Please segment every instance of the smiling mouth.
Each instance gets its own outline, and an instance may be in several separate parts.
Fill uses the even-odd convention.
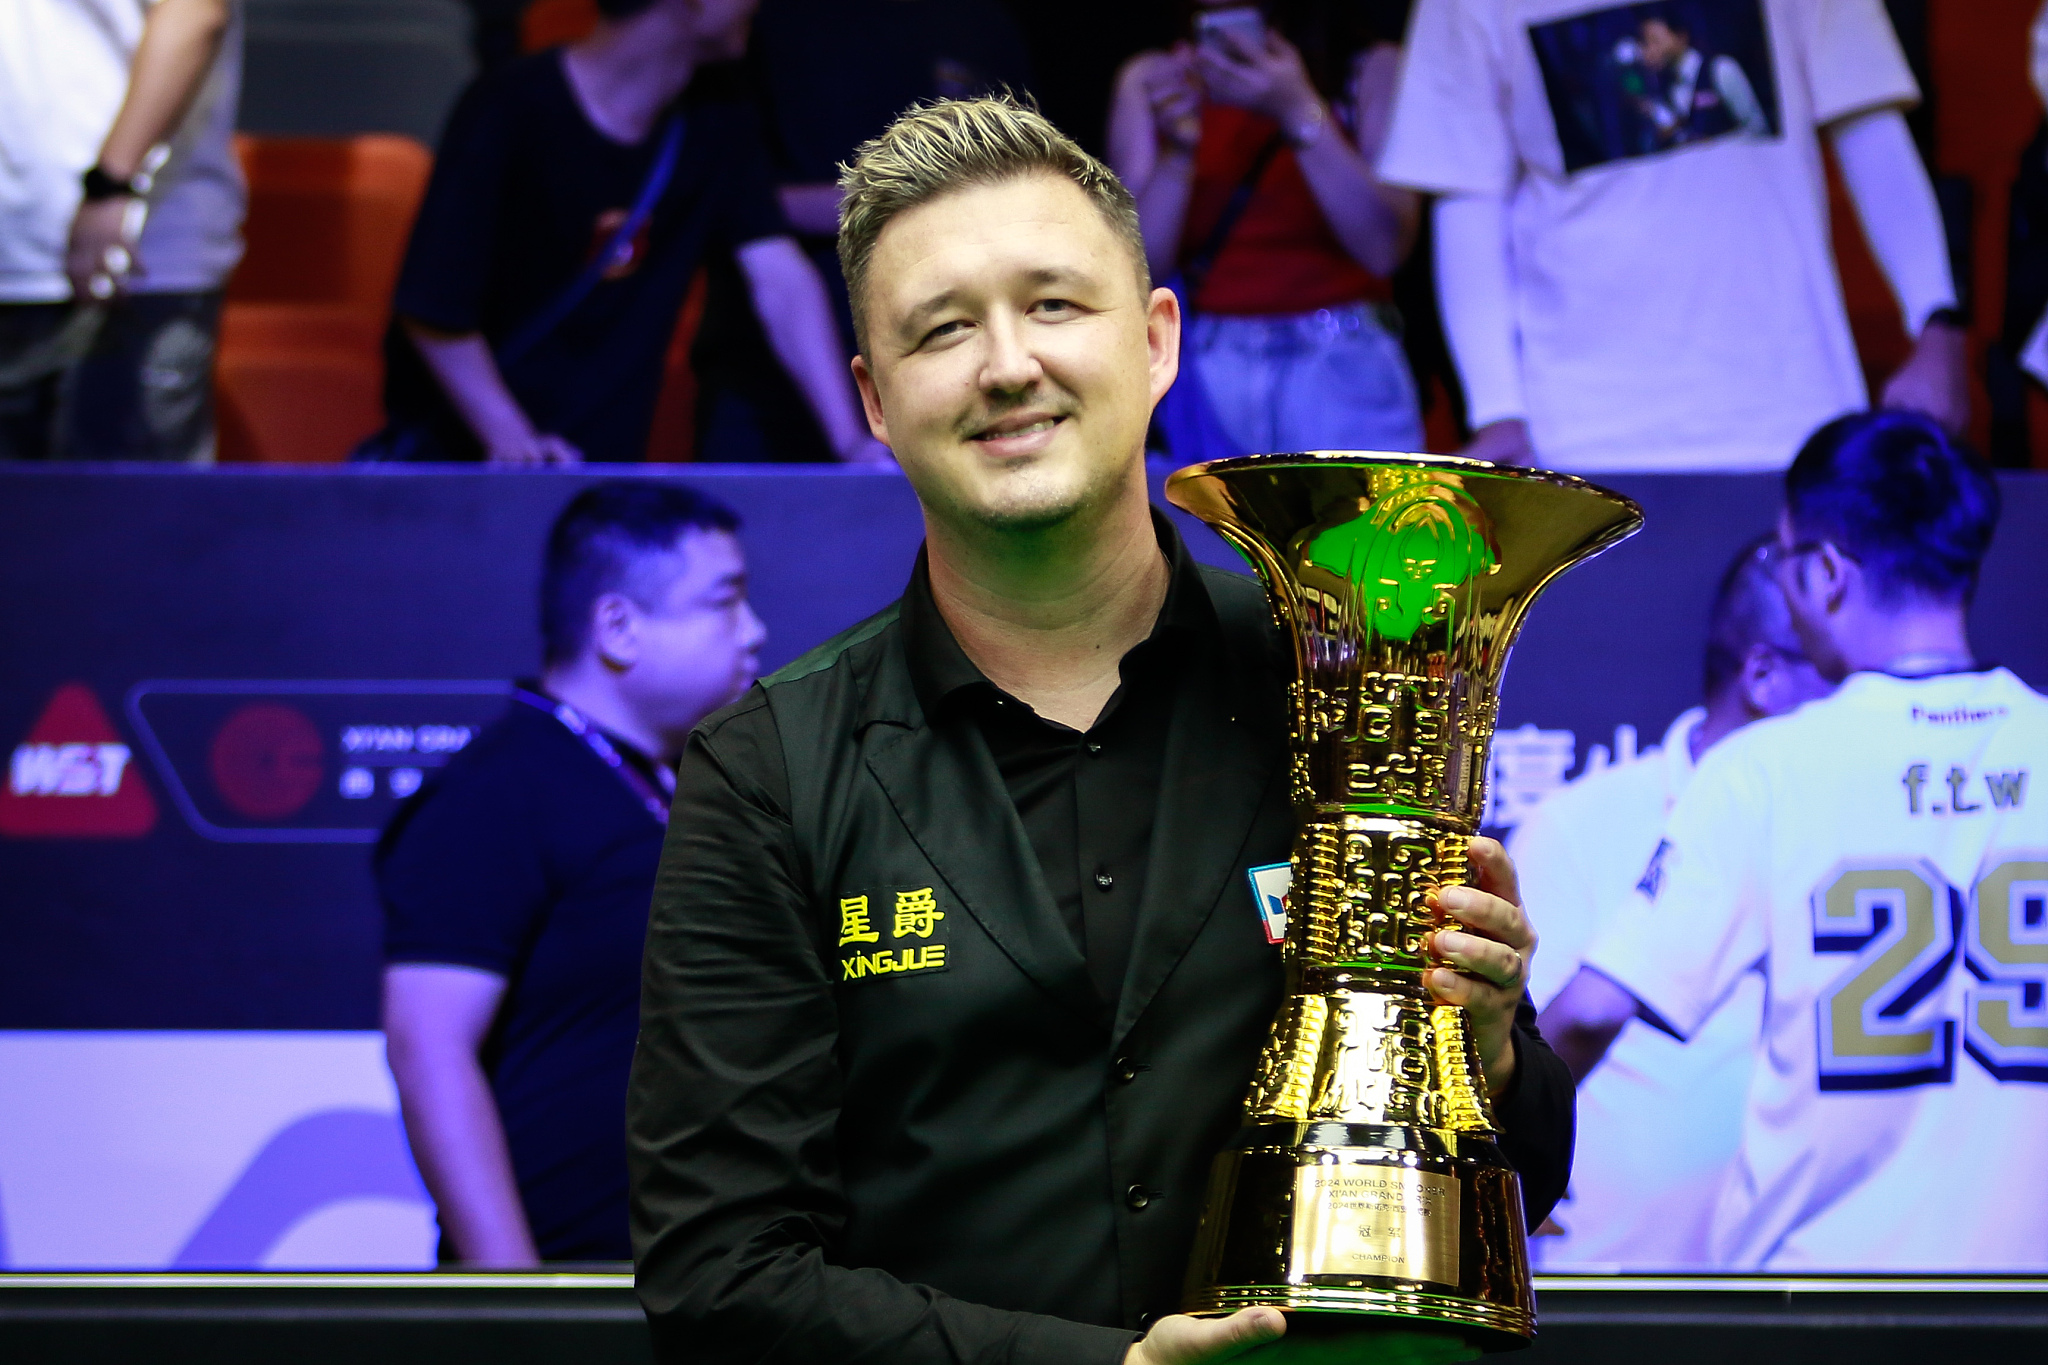
[[[1013,439],[1030,436],[1049,431],[1065,420],[1065,416],[1045,416],[1027,424],[1011,427],[990,427],[974,434],[970,439],[983,442]]]

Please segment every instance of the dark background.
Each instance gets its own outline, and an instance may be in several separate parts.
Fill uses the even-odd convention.
[[[0,1029],[373,1029],[380,927],[363,844],[226,842],[202,836],[179,810],[125,703],[141,681],[496,680],[531,672],[539,649],[533,602],[540,542],[555,512],[592,477],[578,472],[0,469],[0,751],[22,743],[57,687],[76,680],[91,687],[159,808],[154,830],[138,839],[0,839]],[[1578,734],[1578,764],[1622,722],[1637,726],[1647,747],[1698,694],[1701,619],[1726,557],[1773,518],[1777,483],[1769,476],[1637,476],[1613,481],[1647,510],[1646,531],[1561,580],[1534,609],[1504,684],[1502,727],[1533,723]],[[771,631],[763,665],[773,668],[890,601],[902,588],[922,534],[914,497],[900,476],[830,468],[760,471],[700,466],[679,476],[731,502],[744,516],[754,603]],[[2009,476],[2006,530],[1994,551],[1976,613],[1978,647],[2038,687],[2048,680],[2048,626],[2038,602],[2048,571],[2048,478]],[[1210,532],[1181,518],[1198,556],[1243,567]],[[196,762],[172,753],[189,785]]]

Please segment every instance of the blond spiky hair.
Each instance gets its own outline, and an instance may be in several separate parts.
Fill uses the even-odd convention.
[[[982,98],[941,100],[912,106],[879,136],[861,145],[850,164],[841,165],[838,252],[851,303],[858,347],[867,354],[865,306],[870,261],[881,232],[898,213],[955,191],[1041,172],[1066,178],[1084,192],[1133,254],[1141,294],[1150,294],[1150,276],[1134,198],[1113,172],[1071,140],[1035,109],[1006,93]]]

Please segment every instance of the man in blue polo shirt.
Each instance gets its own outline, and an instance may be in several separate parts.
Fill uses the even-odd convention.
[[[596,484],[569,502],[550,533],[542,577],[543,676],[516,688],[513,705],[396,814],[377,851],[376,875],[386,914],[383,1026],[413,1154],[439,1210],[442,1260],[508,1267],[547,1261],[626,1260],[629,1256],[623,1110],[636,1031],[641,951],[678,754],[695,722],[749,685],[765,631],[747,603],[737,519],[729,509],[683,486],[641,480]]]

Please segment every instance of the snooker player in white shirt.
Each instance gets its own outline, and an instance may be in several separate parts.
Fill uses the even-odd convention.
[[[2048,807],[2032,777],[2048,758],[2048,700],[1976,656],[1966,634],[1967,605],[1998,517],[1999,491],[1989,471],[1918,414],[1882,412],[1837,419],[1810,439],[1789,470],[1772,566],[1808,655],[1839,687],[1831,697],[1745,729],[1711,751],[1674,807],[1659,851],[1630,902],[1585,952],[1589,980],[1611,988],[1569,1003],[1578,1020],[1558,1049],[1589,1070],[1600,1041],[1641,1012],[1681,1038],[1696,1035],[1749,969],[1760,963],[1768,986],[1760,1053],[1751,1074],[1739,1151],[1718,1194],[1707,1247],[1715,1262],[1735,1270],[2034,1271],[2048,1270],[2048,1171],[2039,1160],[2048,1107]]]
[[[1667,814],[1708,749],[1753,721],[1790,711],[1832,690],[1805,655],[1767,563],[1768,535],[1746,544],[1723,573],[1709,610],[1702,701],[1673,720],[1660,745],[1627,762],[1590,773],[1548,798],[1518,825],[1509,844],[1528,903],[1543,907],[1543,951],[1532,968],[1531,992],[1540,1009],[1567,990],[1576,999],[1607,984],[1597,976],[1579,986],[1584,950],[1601,927],[1621,911],[1655,852]],[[1707,1268],[1706,1227],[1718,1181],[1737,1148],[1742,1101],[1757,1040],[1763,1001],[1762,976],[1750,971],[1695,1037],[1684,1044],[1640,1020],[1630,1020],[1592,1075],[1579,1074],[1577,1151],[1570,1191],[1530,1250],[1539,1267],[1552,1271],[1693,1270]],[[1568,1009],[1542,1026],[1570,1031],[1575,1022]]]

